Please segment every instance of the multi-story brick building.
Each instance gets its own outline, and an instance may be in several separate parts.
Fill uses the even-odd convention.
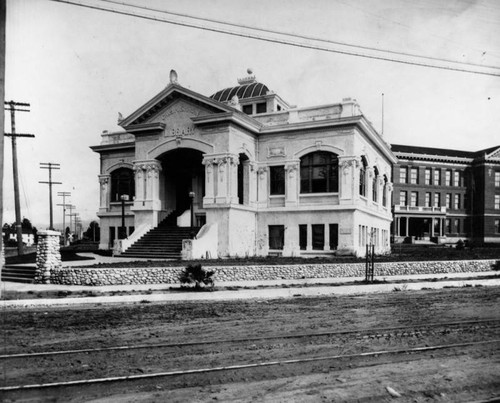
[[[393,234],[395,242],[412,241],[416,239],[431,240],[438,243],[455,242],[468,239],[483,243],[500,243],[500,146],[474,152],[446,149],[419,147],[393,144],[392,149],[399,161],[393,168],[394,193],[393,206],[394,211]]]

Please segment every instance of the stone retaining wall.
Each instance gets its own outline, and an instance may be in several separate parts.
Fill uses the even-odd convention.
[[[36,260],[35,283],[50,283],[51,281],[52,273],[62,269],[62,266],[60,250],[60,233],[56,231],[47,230],[38,232],[38,240],[36,256]]]
[[[363,262],[354,264],[316,264],[276,266],[206,266],[206,270],[213,270],[215,282],[265,280],[316,278],[365,277],[365,266]],[[75,268],[69,267],[51,270],[50,282],[54,284],[83,285],[91,285],[95,286],[104,285],[179,283],[179,275],[184,269],[184,267],[150,268]],[[473,260],[471,261],[447,261],[375,263],[375,278],[380,278],[397,275],[478,272],[490,271],[498,260]]]

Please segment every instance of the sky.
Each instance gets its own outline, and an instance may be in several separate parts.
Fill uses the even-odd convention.
[[[498,74],[490,75],[417,66],[275,43],[134,17],[47,0],[7,0],[5,99],[30,103],[31,113],[16,114],[16,132],[35,134],[36,138],[21,138],[17,140],[20,177],[21,214],[41,230],[49,227],[49,186],[38,182],[48,180],[48,171],[40,168],[40,162],[60,163],[60,170],[53,172],[53,181],[63,182],[53,187],[54,226],[62,229],[62,199],[56,192],[72,192],[66,202],[75,205],[85,228],[95,219],[99,204],[99,156],[88,147],[100,144],[102,130],[118,131],[117,114],[128,116],[167,86],[171,68],[177,71],[180,85],[207,96],[223,88],[234,86],[250,67],[258,79],[291,104],[301,107],[337,103],[348,97],[357,99],[364,114],[378,131],[382,132],[382,93],[383,97],[383,136],[389,143],[476,151],[500,144],[500,3],[495,0],[255,0],[119,0],[126,3],[236,24],[230,29],[244,33],[242,25],[324,39],[363,48],[354,48],[343,45],[327,45],[341,51],[348,49],[357,53],[379,54],[366,48],[389,49],[383,56],[407,61],[419,60],[447,67],[458,65],[398,55],[402,53],[456,61],[493,68],[459,65],[463,68]],[[6,137],[4,161],[4,222],[14,222],[11,141]],[[84,4],[120,9],[124,6],[100,0],[75,0]],[[9,114],[5,118],[6,132],[11,132]],[[160,14],[134,9],[139,13]],[[205,21],[204,26],[215,26]]]

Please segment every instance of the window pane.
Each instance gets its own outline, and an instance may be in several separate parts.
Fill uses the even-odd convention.
[[[324,226],[325,225],[322,224],[318,225],[312,225],[312,246],[314,250],[323,250],[324,248]]]
[[[270,169],[270,195],[285,195],[285,171],[284,166],[271,166]]]
[[[307,246],[307,225],[299,225],[299,246],[301,250],[306,250]]]
[[[269,248],[271,249],[282,250],[284,245],[284,226],[282,225],[271,225],[273,226],[269,226]]]
[[[338,224],[330,224],[329,227],[330,245],[330,249],[332,250],[336,250],[338,246]]]

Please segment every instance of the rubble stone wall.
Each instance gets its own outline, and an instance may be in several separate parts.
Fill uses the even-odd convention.
[[[355,277],[365,277],[365,266],[363,262],[354,264],[316,264],[269,266],[206,266],[206,270],[213,270],[215,282],[265,280]],[[145,268],[59,268],[53,267],[50,273],[50,283],[57,284],[91,285],[156,284],[179,284],[179,275],[185,267],[173,267],[161,268],[157,267]],[[381,263],[375,263],[375,278],[381,278],[399,275],[449,273],[484,272],[492,270],[497,260],[473,260],[470,261],[401,262]]]

